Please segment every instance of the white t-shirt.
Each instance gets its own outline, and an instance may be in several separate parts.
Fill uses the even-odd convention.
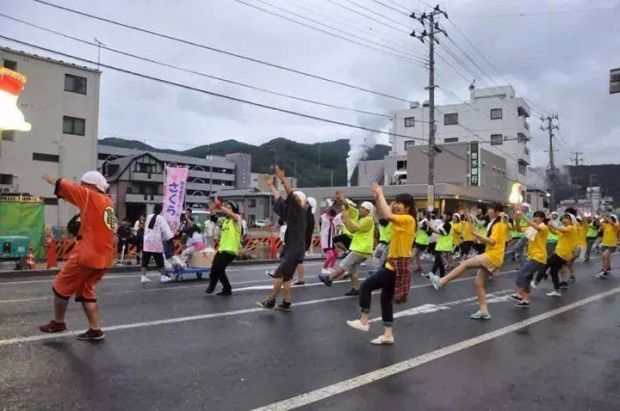
[[[216,233],[216,225],[213,221],[209,220],[207,220],[205,224],[205,235],[208,237],[215,237]]]
[[[285,236],[287,228],[287,225],[285,224],[281,226],[280,227],[279,232],[279,236],[280,240],[284,243]]]

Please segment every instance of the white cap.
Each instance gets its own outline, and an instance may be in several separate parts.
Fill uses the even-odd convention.
[[[367,210],[372,214],[374,213],[375,208],[373,204],[367,201],[366,201],[361,204],[361,208],[363,208]]]
[[[96,171],[87,171],[81,178],[82,182],[96,186],[99,191],[104,192],[108,189],[109,185],[106,180],[104,176],[100,173]]]
[[[310,196],[307,200],[308,203],[310,207],[313,214],[315,213],[317,205],[317,201],[315,198],[311,197]]]
[[[295,191],[294,190],[293,195],[297,197],[301,205],[304,205],[306,201],[306,196],[303,192],[299,191]]]

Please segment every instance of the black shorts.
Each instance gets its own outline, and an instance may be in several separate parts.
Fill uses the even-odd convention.
[[[151,257],[153,258],[158,269],[163,269],[164,267],[164,258],[163,253],[149,252],[144,251],[142,256],[141,267],[146,268],[148,267]]]
[[[427,247],[427,251],[432,254],[433,253],[434,253],[436,245],[436,242],[432,242],[434,243],[429,243]]]
[[[352,241],[352,238],[348,236],[345,234],[341,234],[333,238],[334,245],[339,243],[342,244],[347,248],[345,249],[349,249]]]
[[[426,245],[415,243],[414,245],[416,249],[422,252],[426,251],[428,249],[428,245]]]
[[[302,250],[301,252],[289,252],[283,253],[281,257],[281,261],[274,273],[275,278],[282,278],[284,282],[290,281],[293,277],[297,267],[299,264],[303,263],[305,254]]]
[[[460,248],[461,254],[467,254],[470,252],[474,245],[474,242],[472,241],[465,241],[461,243]]]
[[[485,248],[486,248],[485,244],[479,243],[474,243],[473,247],[477,254],[482,254],[485,252]]]

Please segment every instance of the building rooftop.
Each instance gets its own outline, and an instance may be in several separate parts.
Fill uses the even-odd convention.
[[[166,162],[182,163],[187,164],[209,166],[213,165],[219,167],[234,168],[234,163],[222,156],[210,156],[209,159],[178,154],[174,154],[157,151],[150,151],[106,145],[99,142],[98,145],[98,152],[102,154],[107,154],[117,156],[134,156],[148,153],[155,156],[159,159]]]
[[[34,58],[56,64],[73,67],[79,69],[99,74],[102,72],[99,70],[69,62],[64,61],[50,58],[50,57],[43,56],[36,54],[14,49],[4,46],[0,46],[0,50],[20,55],[27,57]]]

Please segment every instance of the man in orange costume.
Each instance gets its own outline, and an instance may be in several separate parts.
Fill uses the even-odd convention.
[[[42,179],[55,186],[55,194],[79,208],[81,224],[75,247],[53,282],[54,302],[54,319],[38,328],[47,334],[66,331],[65,314],[69,300],[73,294],[76,302],[81,302],[89,323],[89,330],[79,335],[77,339],[92,341],[102,340],[105,336],[100,327],[95,291],[95,287],[112,264],[114,253],[114,241],[117,222],[111,200],[105,193],[109,186],[104,176],[95,171],[89,171],[82,176],[80,185],[64,179],[58,179],[47,174]]]

